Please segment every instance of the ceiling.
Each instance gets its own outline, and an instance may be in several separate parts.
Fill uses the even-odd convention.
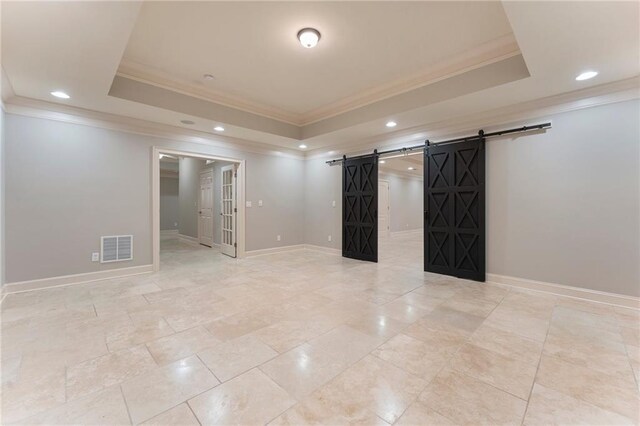
[[[392,157],[386,157],[379,163],[379,171],[382,173],[387,173],[396,174],[418,178],[422,178],[423,174],[423,156],[421,152],[415,154]],[[408,168],[414,169],[412,171]]]
[[[216,138],[232,137],[296,150],[302,141],[311,152],[345,151],[367,140],[408,140],[424,138],[430,126],[547,97],[638,76],[640,72],[640,2],[146,2],[95,2],[2,2],[2,67],[12,90],[2,90],[5,104],[36,100],[52,103],[43,105],[55,109],[56,104],[112,114],[205,132]],[[316,49],[304,49],[296,42],[295,33],[304,26],[317,27],[323,35]],[[601,72],[596,79],[576,82],[575,75],[588,68]],[[65,90],[72,98],[59,101],[48,94],[53,90]],[[393,130],[384,126],[389,119],[399,123]],[[224,135],[213,131],[215,125],[224,125]],[[206,72],[216,77],[212,81],[201,78]],[[180,124],[184,119],[194,121],[193,126]]]

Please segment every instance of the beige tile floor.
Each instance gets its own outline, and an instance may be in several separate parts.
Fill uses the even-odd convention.
[[[381,243],[381,258],[378,264],[360,262],[309,250],[234,260],[208,249],[169,240],[162,241],[162,271],[156,274],[8,295],[2,303],[1,355],[2,367],[2,424],[271,424],[464,425],[639,424],[640,312],[540,293],[528,293],[422,272],[421,235],[407,234]]]

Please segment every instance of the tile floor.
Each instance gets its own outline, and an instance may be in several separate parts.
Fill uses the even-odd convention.
[[[529,425],[574,424],[639,424],[640,312],[538,293],[528,293],[422,272],[421,235],[409,234],[382,243],[380,264],[364,263],[310,250],[282,253],[236,261],[206,249],[170,240],[162,241],[162,269],[160,273],[6,296],[2,304],[2,424],[275,424],[360,424],[375,425],[524,424]]]

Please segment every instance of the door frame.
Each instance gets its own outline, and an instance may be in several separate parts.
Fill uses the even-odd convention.
[[[246,160],[219,156],[206,153],[153,146],[151,150],[151,190],[152,198],[151,209],[152,257],[153,271],[156,272],[160,270],[160,158],[160,154],[166,154],[174,156],[186,156],[196,158],[232,162],[237,164],[237,170],[236,191],[238,210],[236,218],[236,225],[237,259],[246,257],[245,207],[246,189]],[[218,252],[212,250],[212,254]]]
[[[378,178],[378,186],[380,182],[385,182],[387,185],[387,196],[388,210],[387,214],[388,220],[388,229],[386,233],[386,237],[385,238],[389,239],[391,236],[390,225],[391,227],[391,213],[390,206],[391,202],[390,197],[390,182],[388,179],[384,179]],[[379,222],[378,220],[378,237],[380,237]],[[380,198],[380,197],[379,193],[378,196],[378,202]],[[379,217],[379,211],[378,213],[378,219]]]
[[[198,243],[207,247],[214,248],[216,244],[213,241],[213,235],[215,235],[215,222],[214,217],[215,217],[213,205],[214,201],[213,198],[214,192],[214,182],[215,182],[213,170],[212,168],[208,168],[200,171],[199,174],[199,181],[198,204]],[[206,174],[210,174],[212,179],[211,180],[211,199],[212,203],[211,210],[211,219],[212,230],[211,245],[204,244],[202,241],[202,230],[200,226],[200,217],[202,209],[202,192],[201,188],[202,182],[202,176]]]

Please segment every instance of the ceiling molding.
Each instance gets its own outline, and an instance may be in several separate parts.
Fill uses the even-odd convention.
[[[442,62],[412,75],[371,88],[363,92],[345,98],[339,101],[303,114],[301,120],[303,125],[312,124],[392,97],[474,70],[522,54],[512,33],[457,55],[453,56]]]
[[[123,60],[118,69],[116,75],[140,82],[158,87],[219,104],[227,107],[281,121],[290,124],[300,126],[299,116],[271,106],[251,101],[216,90],[201,84],[179,80],[172,77],[166,74],[129,60]]]
[[[226,136],[214,135],[207,133],[134,118],[106,113],[21,97],[14,97],[4,101],[5,110],[7,113],[64,122],[155,137],[222,148],[231,150],[298,159],[305,159],[304,154],[290,149]]]
[[[186,81],[130,60],[122,60],[116,75],[125,78],[222,105],[231,108],[302,127],[414,90],[521,54],[513,34],[509,34],[447,59],[435,65],[399,79],[379,85],[308,112],[298,113],[287,111],[265,104],[252,101],[217,90],[200,83]]]
[[[418,144],[427,139],[440,139],[457,136],[463,133],[475,132],[482,128],[486,130],[491,127],[503,125],[523,120],[523,125],[532,123],[527,122],[541,117],[640,98],[640,75],[631,78],[575,91],[508,106],[484,112],[422,125],[366,139],[357,144],[353,144],[346,151],[343,145],[330,146],[307,152],[306,159],[319,158],[333,159],[345,155],[356,155],[370,152],[374,149],[392,149],[413,144]],[[412,135],[425,134],[422,138],[410,139]]]

